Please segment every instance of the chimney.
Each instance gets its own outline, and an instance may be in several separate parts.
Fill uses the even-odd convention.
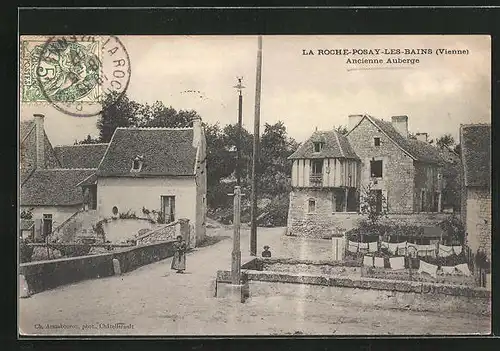
[[[348,129],[349,131],[353,129],[362,119],[365,116],[363,115],[349,115],[348,118]]]
[[[44,114],[34,114],[35,129],[36,141],[36,168],[40,169],[44,169],[46,165],[45,164],[45,144],[44,121]]]
[[[403,137],[408,138],[408,116],[404,115],[400,116],[392,116],[392,124],[393,126]]]
[[[201,117],[197,116],[196,116],[192,118],[193,126],[193,147],[197,147],[199,144],[202,137],[202,122]]]
[[[424,141],[422,142],[427,142],[428,140],[428,133],[416,133],[415,135],[417,140]]]

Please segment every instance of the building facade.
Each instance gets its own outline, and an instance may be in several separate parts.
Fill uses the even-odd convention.
[[[163,217],[162,222],[169,223],[181,218],[189,219],[193,230],[195,243],[202,240],[206,232],[205,222],[206,206],[206,142],[200,119],[194,119],[192,128],[117,128],[98,168],[96,176],[98,218],[103,219],[124,214],[134,214],[139,217],[144,216],[144,211],[161,213]]]
[[[463,170],[462,186],[463,192],[461,217],[465,227],[467,235],[466,242],[474,254],[480,251],[484,252],[491,263],[491,223],[492,219],[491,214],[491,125],[487,124],[473,124],[460,126],[460,139]]]
[[[417,134],[416,138],[408,136],[408,116],[393,116],[390,123],[368,115],[350,115],[348,133],[343,135],[335,131],[327,132],[316,132],[289,158],[293,160],[292,179],[288,225],[288,234],[318,237],[327,237],[339,229],[351,229],[360,219],[360,205],[368,194],[374,195],[376,211],[387,213],[391,216],[412,222],[412,216],[418,214],[419,220],[428,224],[444,219],[439,215],[442,211],[444,181],[443,174],[449,163],[440,150],[427,142],[427,136],[424,132]]]

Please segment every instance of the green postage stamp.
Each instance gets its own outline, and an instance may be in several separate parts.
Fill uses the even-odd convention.
[[[69,114],[79,116],[91,116],[100,113],[100,109],[89,110],[88,105],[102,106],[103,101],[116,100],[126,91],[130,77],[130,65],[127,52],[117,37],[111,36],[72,36],[42,37],[22,37],[20,51],[21,67],[20,87],[21,99],[22,103],[51,103],[56,109]]]

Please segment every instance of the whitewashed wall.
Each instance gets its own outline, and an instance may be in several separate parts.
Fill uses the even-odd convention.
[[[136,213],[139,217],[143,216],[142,211],[143,206],[149,210],[161,211],[161,196],[175,196],[175,219],[184,218],[189,219],[192,224],[196,223],[196,186],[194,177],[179,177],[137,178],[115,177],[103,177],[98,179],[97,190],[97,196],[98,202],[97,207],[99,219],[112,217],[112,209],[115,205],[118,209],[119,213],[124,213],[130,210]]]

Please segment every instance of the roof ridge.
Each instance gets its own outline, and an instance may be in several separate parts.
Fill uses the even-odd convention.
[[[193,127],[118,127],[115,129],[126,130],[193,130]]]
[[[110,143],[94,143],[90,144],[81,144],[65,145],[55,145],[54,148],[59,147],[71,147],[82,146],[86,146],[103,145],[107,145]]]
[[[59,171],[76,170],[97,170],[97,168],[48,168],[46,169],[36,169],[36,171]]]

